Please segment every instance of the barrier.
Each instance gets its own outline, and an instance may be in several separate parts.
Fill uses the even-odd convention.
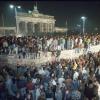
[[[60,59],[63,58],[67,59],[68,58],[72,59],[75,58],[79,57],[79,56],[84,54],[84,47],[79,53],[75,53],[75,49],[71,50],[66,50],[61,52]],[[94,53],[95,52],[99,52],[100,50],[100,43],[99,45],[93,46],[92,45],[88,51]]]
[[[8,63],[10,64],[14,64],[14,65],[18,63],[23,64],[27,64],[31,65],[35,63],[37,65],[39,65],[45,63],[49,61],[51,61],[55,59],[54,57],[51,57],[51,52],[49,52],[48,51],[47,56],[46,58],[42,52],[41,57],[34,60],[35,59],[17,59],[13,56],[8,56]],[[58,58],[63,59],[68,59],[66,58],[71,59],[73,59],[79,57],[79,56],[84,54],[83,48],[80,53],[75,53],[75,49],[72,50],[65,50],[61,51],[60,57]],[[95,52],[99,52],[100,50],[100,44],[95,46],[90,47],[90,50],[89,51],[93,53]]]

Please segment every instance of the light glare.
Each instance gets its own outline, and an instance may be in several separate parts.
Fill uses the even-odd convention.
[[[20,9],[22,7],[20,6],[16,7]]]
[[[10,5],[11,10],[13,7],[14,9],[14,5]]]
[[[81,19],[85,20],[87,18],[84,16],[82,16]]]
[[[28,13],[32,13],[33,12],[29,10]]]

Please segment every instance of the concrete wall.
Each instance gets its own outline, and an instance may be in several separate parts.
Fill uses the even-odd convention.
[[[51,52],[49,52],[48,51],[47,56],[46,58],[43,53],[41,53],[41,57],[39,60],[39,58],[35,60],[33,59],[17,59],[13,57],[15,56],[9,56],[8,59],[8,63],[13,64],[19,63],[23,64],[27,64],[31,65],[35,63],[35,64],[39,65],[45,63],[49,61],[55,60],[55,57],[51,57]],[[60,59],[64,58],[65,59],[69,58],[67,59],[73,59],[79,57],[79,56],[84,54],[83,50],[82,49],[80,53],[75,53],[75,52],[74,48],[73,50],[65,50],[61,52]],[[93,46],[90,48],[90,52],[94,52],[92,53],[96,52],[99,52],[100,50],[100,45],[96,45],[98,46]]]

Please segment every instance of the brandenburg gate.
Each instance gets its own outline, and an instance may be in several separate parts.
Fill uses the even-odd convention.
[[[32,35],[38,33],[51,33],[55,31],[55,23],[56,19],[55,21],[54,16],[45,15],[41,13],[40,14],[37,8],[37,6],[34,6],[34,8],[32,12],[30,13],[26,13],[18,12],[16,17],[17,33],[20,34],[24,35],[24,36],[28,35]]]

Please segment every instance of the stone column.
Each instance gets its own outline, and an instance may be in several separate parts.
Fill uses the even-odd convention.
[[[44,32],[44,23],[42,23],[42,32]]]
[[[44,31],[46,34],[46,23],[44,23]]]
[[[48,22],[48,32],[50,32],[49,28],[50,30],[49,26],[50,27]]]
[[[55,27],[53,22],[52,27],[52,32],[56,31],[54,29]]]
[[[44,34],[44,23],[42,23],[42,31]]]
[[[46,33],[48,33],[48,23],[46,23]]]
[[[36,24],[32,23],[33,31],[34,34],[35,32],[35,25]]]
[[[47,28],[48,30],[49,33],[49,23]]]
[[[33,24],[34,23],[30,22],[31,31],[31,35],[33,35]]]
[[[40,22],[40,33],[41,31],[41,27],[42,27]]]
[[[25,22],[25,34],[29,33],[28,32],[27,27],[27,22]]]
[[[39,21],[39,31],[38,31],[40,34],[41,30],[41,23]]]
[[[43,23],[41,23],[41,32],[43,32]]]
[[[16,34],[19,34],[19,23],[21,22],[17,21],[16,24]]]
[[[48,22],[47,24],[47,34],[48,32]]]
[[[23,32],[23,22],[22,20],[19,24],[19,31],[21,31],[17,34],[22,34]]]
[[[49,32],[51,32],[51,23],[49,23]]]
[[[20,21],[18,21],[17,24],[16,29],[16,33],[19,34],[20,34],[20,28],[19,27]]]
[[[51,32],[53,32],[53,24],[51,24]]]

